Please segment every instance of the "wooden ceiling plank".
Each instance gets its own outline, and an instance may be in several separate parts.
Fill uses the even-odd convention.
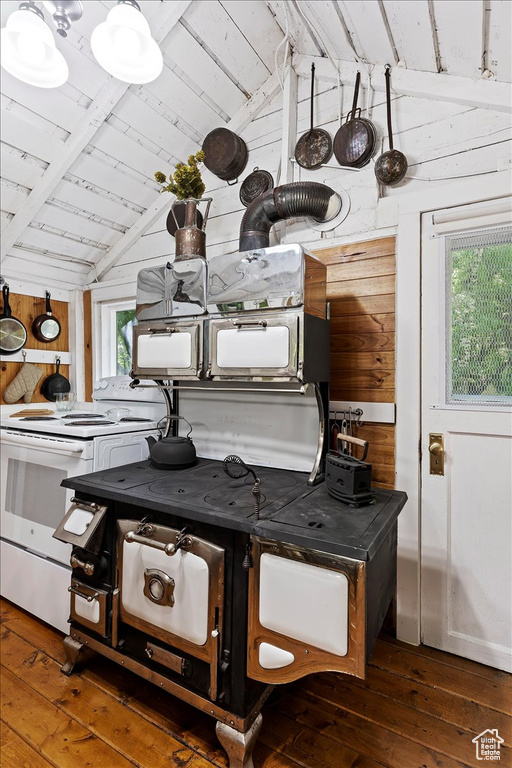
[[[83,179],[95,186],[108,190],[114,195],[129,202],[136,206],[145,208],[153,201],[157,185],[153,180],[147,180],[147,184],[131,175],[124,172],[122,166],[116,166],[103,162],[91,155],[82,153],[69,171],[73,175]]]
[[[43,117],[50,122],[65,129],[70,133],[84,117],[86,110],[62,92],[61,88],[57,89],[49,89],[35,88],[17,79],[6,71],[2,70],[1,86],[2,94],[16,102],[32,112]]]
[[[132,136],[122,133],[108,123],[104,123],[94,138],[93,147],[97,147],[100,151],[111,156],[128,168],[132,169],[142,174],[147,178],[149,170],[156,166],[158,168],[167,162],[167,154],[163,157],[152,152],[135,140]]]
[[[135,223],[140,214],[129,207],[125,206],[119,201],[112,199],[105,195],[99,194],[93,190],[67,180],[62,180],[55,189],[52,195],[55,199],[64,201],[69,203],[73,206],[87,212],[99,215],[123,226],[130,227]]]
[[[169,206],[169,197],[163,192],[123,237],[109,251],[97,264],[95,268],[87,275],[87,283],[100,280],[123,256],[135,243],[140,237],[146,233],[162,213],[165,208]],[[230,130],[241,134],[242,130],[273,99],[280,89],[279,81],[275,73],[258,90],[249,101],[240,108],[227,125]]]
[[[512,96],[509,84],[488,80],[459,77],[442,73],[421,72],[395,67],[392,74],[392,96],[405,95],[443,102],[443,101],[502,112],[510,112]],[[316,77],[327,82],[336,82],[337,78],[329,61],[320,57],[294,56],[293,65],[298,75],[303,78],[310,77],[311,61],[316,62]],[[343,83],[353,83],[358,69],[358,65],[346,62],[339,62],[341,75]],[[372,76],[372,87],[375,91],[384,92],[385,88],[384,67],[379,65],[374,68]]]
[[[98,257],[104,253],[104,249],[99,249],[87,244],[78,242],[74,240],[30,226],[23,232],[23,246],[26,248],[35,248],[45,251],[50,257],[54,253],[90,262],[94,262]]]
[[[131,93],[126,95],[115,108],[114,115],[128,125],[132,131],[137,133],[151,141],[160,148],[167,148],[178,159],[184,160],[192,152],[197,151],[196,143],[183,133],[171,122],[152,108],[149,103],[145,101],[136,94]],[[147,169],[152,174],[152,169]]]
[[[64,142],[58,138],[38,129],[11,112],[5,112],[4,109],[2,117],[1,140],[7,145],[28,153],[41,160],[49,163],[59,156],[64,146]]]
[[[161,102],[162,106],[171,110],[187,122],[191,121],[197,132],[204,136],[215,126],[225,122],[199,95],[192,90],[168,67],[164,66],[161,76],[141,89],[143,94],[148,93]]]
[[[183,16],[188,29],[193,31],[196,37],[201,39],[223,65],[250,94],[254,91],[268,78],[268,70],[227,13],[217,0],[196,0]]]
[[[221,5],[236,25],[267,68],[269,75],[275,70],[274,54],[276,49],[283,39],[283,34],[274,17],[263,0],[246,0],[242,3],[238,0],[221,0]]]
[[[443,70],[447,73],[464,77],[479,77],[481,73],[482,53],[482,33],[484,10],[484,2],[472,2],[464,4],[463,13],[460,4],[441,0],[434,0],[433,4]],[[462,22],[464,27],[463,34],[454,35],[454,30],[460,29]]]
[[[395,63],[395,52],[390,41],[380,4],[372,0],[363,0],[359,2],[339,2],[338,4],[343,10],[343,14],[349,29],[353,29],[359,41],[361,48],[369,62],[383,65]],[[348,60],[354,58],[350,56]]]
[[[0,179],[1,191],[0,197],[2,210],[15,215],[23,206],[27,199],[29,192],[26,188],[6,180],[5,178]]]
[[[0,152],[0,165],[3,178],[32,189],[44,173],[45,169],[45,164],[39,162],[34,159],[24,159],[22,152],[7,145],[1,143]]]
[[[299,54],[319,56],[317,46],[306,29],[300,16],[288,0],[267,0],[267,7],[275,16],[277,21],[283,32],[286,30],[286,14],[288,17],[288,24],[290,41],[294,50]]]
[[[205,91],[226,114],[232,116],[245,101],[245,97],[240,90],[217,63],[180,22],[172,31],[166,41],[165,55],[171,60],[193,80],[200,89]],[[190,71],[190,61],[194,61],[194,69]]]
[[[79,214],[75,213],[71,210],[66,210],[54,204],[46,203],[41,210],[34,222],[46,224],[55,227],[59,227],[71,233],[76,237],[81,237],[93,239],[110,247],[124,234],[123,231],[117,230],[109,227],[107,223],[103,223]]]
[[[427,0],[417,0],[413,2],[406,0],[383,0],[386,13],[400,59],[406,63],[408,69],[437,72],[437,68],[431,30],[431,25]]]
[[[70,135],[61,152],[50,164],[44,175],[32,191],[22,209],[15,215],[4,233],[0,250],[0,256],[6,255],[30,222],[57,186],[65,173],[92,139],[105,119],[129,88],[128,84],[109,77],[89,107],[84,119]],[[163,6],[159,16],[159,29],[155,36],[161,40],[165,38],[169,32],[190,5],[190,0],[180,0],[179,2],[169,3]]]
[[[490,6],[491,10],[489,28],[490,33],[489,38],[489,65],[492,71],[496,71],[499,81],[511,83],[512,79],[512,59],[511,55],[512,41],[512,4],[507,0],[491,0]]]

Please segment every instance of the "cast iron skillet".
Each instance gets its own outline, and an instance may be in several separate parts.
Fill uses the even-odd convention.
[[[42,342],[51,342],[57,339],[61,332],[61,326],[59,320],[52,315],[50,300],[51,294],[46,290],[46,310],[45,314],[40,315],[33,320],[32,331],[35,338]]]
[[[339,164],[343,166],[361,168],[369,162],[375,146],[376,138],[376,132],[374,126],[369,120],[360,117],[360,110],[357,106],[360,78],[359,71],[356,77],[355,89],[352,108],[347,117],[346,121],[338,130],[334,139],[334,154]]]
[[[70,382],[62,375],[59,372],[61,362],[59,357],[56,358],[56,372],[46,377],[41,386],[40,392],[48,401],[55,402],[57,394],[66,393],[70,392]]]
[[[0,316],[0,353],[8,355],[14,354],[23,348],[27,340],[27,332],[23,323],[16,318],[12,317],[12,312],[9,303],[9,286],[5,283],[2,289],[3,301],[3,310]]]
[[[307,169],[315,169],[328,162],[332,155],[332,139],[328,132],[320,128],[314,128],[314,84],[315,64],[311,64],[311,92],[310,115],[310,127],[309,131],[302,135],[297,142],[295,149],[295,159],[300,166]]]

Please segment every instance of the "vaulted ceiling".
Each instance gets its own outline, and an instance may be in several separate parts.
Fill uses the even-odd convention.
[[[138,0],[164,55],[164,72],[150,85],[127,85],[107,75],[93,57],[90,46],[91,31],[103,20],[115,1],[86,0],[82,18],[72,26],[67,38],[57,42],[71,69],[67,84],[51,91],[26,85],[2,70],[1,210],[3,271],[18,277],[28,274],[36,258],[48,277],[75,286],[83,285],[143,233],[164,205],[153,177],[154,170],[170,171],[175,163],[198,149],[207,133],[222,124],[239,129],[279,90],[275,54],[287,32],[295,56],[304,55],[335,62],[343,79],[343,63],[361,62],[366,68],[387,63],[406,69],[479,80],[511,82],[510,3],[506,0],[416,0],[302,0],[276,1],[252,0]],[[2,0],[2,26],[19,3]],[[277,65],[282,68],[282,45]]]

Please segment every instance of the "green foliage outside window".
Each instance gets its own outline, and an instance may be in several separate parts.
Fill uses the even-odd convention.
[[[132,330],[135,323],[135,309],[121,310],[116,312],[116,375],[128,375],[131,369],[132,347]]]
[[[451,253],[451,280],[452,284],[451,307],[451,391],[453,397],[470,395],[482,397],[512,396],[512,243],[508,242],[481,247],[454,249]]]

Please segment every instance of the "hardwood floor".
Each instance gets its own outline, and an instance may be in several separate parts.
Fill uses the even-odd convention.
[[[382,634],[377,643],[364,682],[333,673],[318,674],[277,689],[263,710],[263,728],[254,752],[255,768],[457,768],[487,764],[477,760],[472,739],[487,728],[496,729],[504,740],[499,767],[512,766],[512,675],[426,647],[414,648]],[[81,673],[67,678],[58,671],[63,660],[62,635],[6,601],[2,601],[1,690],[1,768],[165,768],[226,768],[228,759],[216,739],[213,720],[113,663],[96,655]]]

